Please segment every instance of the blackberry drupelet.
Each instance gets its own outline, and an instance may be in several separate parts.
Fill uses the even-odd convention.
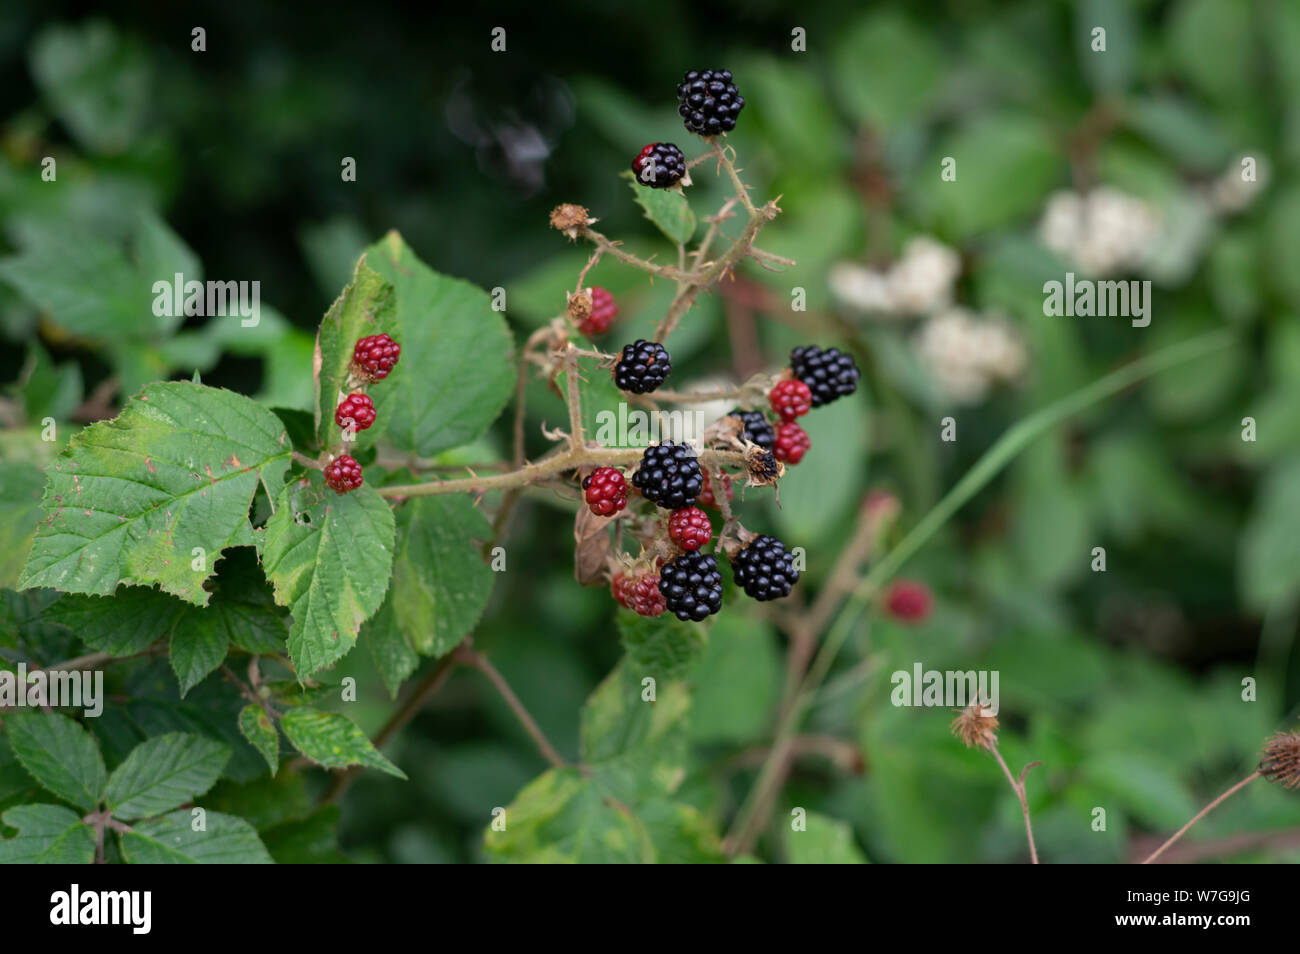
[[[632,477],[632,485],[639,489],[645,498],[668,510],[676,510],[693,506],[702,489],[703,481],[701,469],[693,451],[688,445],[666,441],[646,448],[637,470]]]
[[[679,111],[687,130],[705,136],[712,136],[733,130],[738,116],[746,101],[732,81],[733,77],[730,70],[692,70],[687,72],[678,87]]]
[[[700,621],[720,611],[723,596],[722,579],[714,555],[697,553],[684,554],[668,562],[661,570],[659,588],[666,601],[667,608],[682,620]]]
[[[732,561],[735,582],[751,597],[761,602],[786,597],[800,575],[793,565],[793,557],[779,540],[769,535],[760,535],[739,551]]]
[[[651,393],[662,385],[671,372],[671,364],[669,354],[662,344],[639,339],[633,343],[624,346],[620,357],[614,369],[615,384],[621,390],[639,394]]]
[[[795,377],[805,383],[812,390],[812,407],[824,405],[855,392],[860,373],[853,358],[835,348],[825,349],[810,345],[795,348],[791,353],[791,368]]]

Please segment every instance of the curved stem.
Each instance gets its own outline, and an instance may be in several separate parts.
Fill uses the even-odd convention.
[[[1253,772],[1224,792],[1207,805],[1154,852],[1141,863],[1148,864],[1154,861],[1176,842],[1192,827],[1216,807],[1236,792],[1262,775],[1258,770]]]

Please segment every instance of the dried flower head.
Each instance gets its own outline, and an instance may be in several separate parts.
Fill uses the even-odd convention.
[[[567,312],[574,323],[579,325],[591,315],[593,308],[593,298],[590,289],[585,289],[577,294],[568,293]]]
[[[976,747],[990,752],[996,745],[996,731],[999,725],[998,720],[987,708],[977,702],[959,711],[958,716],[951,722],[951,728],[954,735],[968,747]]]
[[[550,215],[550,223],[552,227],[564,233],[571,239],[576,239],[590,225],[595,223],[596,219],[589,216],[588,210],[584,207],[570,203],[564,203],[554,208]]]
[[[1261,774],[1288,789],[1295,790],[1300,788],[1300,731],[1278,731],[1266,744],[1258,768]]]

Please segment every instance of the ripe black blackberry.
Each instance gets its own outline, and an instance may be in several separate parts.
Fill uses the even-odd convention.
[[[738,116],[745,103],[732,79],[732,73],[728,70],[691,70],[685,74],[682,83],[678,85],[679,112],[688,131],[705,136],[712,136],[733,130]]]
[[[652,392],[662,385],[671,372],[671,364],[669,354],[662,344],[639,339],[633,343],[624,346],[620,357],[614,369],[615,384],[620,390],[641,394]]]
[[[821,406],[855,392],[860,373],[853,358],[835,348],[825,349],[809,345],[794,348],[791,353],[791,367],[794,377],[804,382],[812,390],[812,407]]]
[[[632,477],[632,483],[645,498],[668,510],[675,510],[693,506],[703,487],[702,473],[694,452],[688,445],[666,441],[646,448],[639,465]]]
[[[736,409],[729,416],[739,419],[742,425],[742,431],[741,438],[752,442],[766,450],[772,450],[776,439],[775,431],[762,412],[755,410],[744,410]]]
[[[677,184],[686,174],[686,160],[680,148],[673,143],[651,143],[644,147],[632,163],[632,169],[638,182],[652,188],[668,189]]]
[[[659,588],[666,601],[667,608],[682,620],[701,621],[721,609],[723,591],[721,575],[714,555],[695,552],[682,555],[666,563],[660,572]]]
[[[732,560],[735,582],[751,597],[759,601],[766,601],[785,597],[789,594],[793,585],[799,578],[799,572],[793,567],[793,557],[785,548],[782,542],[770,535],[760,535],[749,542]]]

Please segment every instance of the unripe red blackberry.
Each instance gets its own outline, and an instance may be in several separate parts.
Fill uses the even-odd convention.
[[[688,507],[672,512],[668,524],[668,534],[671,541],[684,550],[689,551],[697,550],[709,543],[712,538],[712,526],[707,515],[697,507]]]
[[[732,560],[735,582],[751,597],[761,602],[786,597],[801,574],[794,568],[792,556],[781,541],[771,535],[761,535],[752,539]]]
[[[900,580],[891,584],[884,597],[884,606],[888,615],[899,621],[907,623],[918,623],[923,621],[929,616],[933,602],[930,591],[925,585],[914,581]]]
[[[684,75],[682,83],[678,85],[679,112],[688,131],[705,136],[711,136],[730,131],[735,128],[736,119],[746,102],[732,80],[732,73],[728,70],[691,70]]]
[[[618,513],[626,506],[628,492],[625,477],[619,470],[609,467],[602,467],[596,469],[582,481],[586,501],[591,511],[598,516],[608,516]]]
[[[353,424],[355,429],[359,431],[368,429],[374,422],[376,416],[372,400],[368,395],[360,393],[353,393],[344,398],[339,404],[336,410],[335,419],[339,427],[346,427],[350,420]]]
[[[353,369],[358,376],[370,381],[378,381],[387,377],[399,359],[401,350],[400,346],[386,333],[362,338],[355,344],[352,362]]]
[[[794,422],[781,423],[777,429],[773,453],[776,458],[792,465],[796,465],[801,461],[811,445],[810,438],[800,425]]]
[[[770,405],[783,421],[790,422],[810,411],[812,404],[812,393],[809,386],[795,377],[778,382],[769,393]]]
[[[675,186],[686,174],[686,160],[680,148],[671,143],[651,143],[644,147],[632,163],[632,169],[639,183],[652,188],[666,189]]]
[[[662,385],[672,370],[669,354],[662,344],[638,338],[634,343],[624,346],[613,373],[616,386],[621,390],[639,394],[651,393]]]
[[[602,287],[595,287],[590,288],[592,303],[592,309],[590,314],[579,323],[579,330],[584,336],[591,337],[603,333],[608,330],[618,312],[618,307],[612,294]]]
[[[362,468],[355,459],[348,455],[340,455],[324,467],[324,478],[326,485],[340,495],[359,488],[363,483]]]
[[[659,575],[648,570],[637,574],[619,573],[612,579],[612,587],[616,600],[624,607],[646,617],[656,617],[663,614],[667,608],[665,599],[659,588]]]

